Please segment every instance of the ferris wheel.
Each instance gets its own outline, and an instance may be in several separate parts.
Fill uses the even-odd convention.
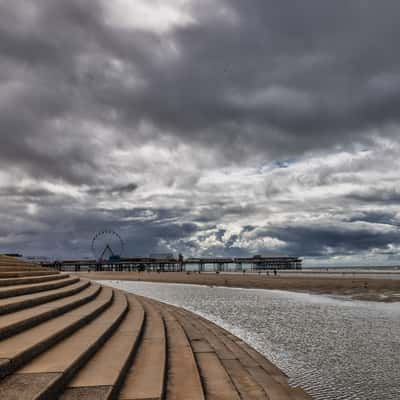
[[[112,230],[104,230],[96,233],[92,239],[91,245],[91,249],[94,256],[97,261],[110,260],[120,258],[123,252],[124,248],[124,243],[120,235],[116,232]]]

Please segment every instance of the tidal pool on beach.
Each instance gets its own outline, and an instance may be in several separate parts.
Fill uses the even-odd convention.
[[[146,296],[191,310],[222,326],[246,341],[266,356],[288,374],[292,385],[301,386],[318,400],[345,400],[349,399],[366,400],[400,400],[400,303],[387,304],[383,303],[360,301],[317,295],[274,290],[229,288],[192,285],[121,281],[100,281],[126,291]]]

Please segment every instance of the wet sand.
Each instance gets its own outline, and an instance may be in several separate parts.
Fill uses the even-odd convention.
[[[290,276],[277,276],[262,274],[242,274],[222,273],[218,274],[214,273],[178,272],[108,272],[89,272],[79,273],[80,276],[96,280],[120,280],[152,282],[195,284],[201,285],[245,288],[272,289],[307,292],[322,294],[339,295],[351,296],[353,299],[375,301],[391,302],[400,301],[400,280],[351,277],[343,278],[324,276],[319,277],[299,276],[294,277]]]

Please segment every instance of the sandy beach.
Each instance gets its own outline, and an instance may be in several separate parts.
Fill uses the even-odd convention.
[[[373,278],[364,278],[351,277],[343,278],[324,276],[319,277],[311,276],[279,276],[251,274],[226,274],[186,272],[108,272],[101,272],[79,273],[80,276],[96,280],[123,280],[151,282],[176,283],[245,288],[272,289],[307,292],[322,294],[341,295],[351,296],[353,299],[375,301],[391,302],[400,301],[400,280]]]

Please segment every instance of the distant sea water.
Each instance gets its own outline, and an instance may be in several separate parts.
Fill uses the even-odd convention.
[[[325,296],[274,290],[226,288],[191,285],[119,281],[101,281],[120,289],[150,297],[191,310],[222,326],[243,339],[261,352],[288,374],[292,385],[300,385],[318,400],[400,400],[400,303],[389,304],[360,301]]]

